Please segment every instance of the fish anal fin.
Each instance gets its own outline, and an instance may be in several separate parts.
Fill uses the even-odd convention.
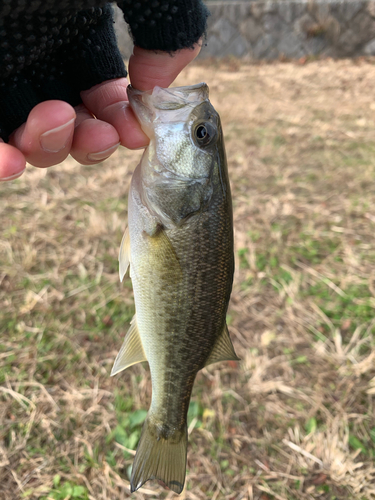
[[[151,479],[156,479],[160,480],[173,491],[180,494],[184,486],[186,471],[187,441],[187,428],[180,430],[176,430],[168,435],[161,435],[157,426],[150,421],[148,416],[144,423],[132,469],[131,480],[131,492],[138,490],[145,482]]]
[[[130,243],[129,230],[130,229],[126,228],[122,240],[119,252],[119,269],[120,281],[122,282],[125,275],[127,271],[130,261]]]
[[[240,359],[236,354],[231,340],[229,334],[227,325],[225,324],[221,334],[217,340],[205,364],[205,366],[221,361],[230,360],[234,360],[238,361]]]
[[[140,362],[147,361],[147,360],[139,333],[136,320],[136,314],[131,321],[131,326],[125,337],[125,339],[115,361],[111,373],[111,377],[131,366]]]

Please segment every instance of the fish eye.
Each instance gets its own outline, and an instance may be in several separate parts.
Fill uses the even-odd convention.
[[[194,134],[195,141],[198,146],[207,146],[212,143],[216,136],[216,130],[214,126],[209,122],[200,123],[195,127]]]

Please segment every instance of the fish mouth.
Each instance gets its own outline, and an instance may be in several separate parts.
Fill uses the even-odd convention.
[[[127,92],[130,104],[137,115],[140,104],[150,109],[169,110],[174,110],[182,108],[186,106],[196,106],[209,98],[209,89],[207,84],[203,82],[200,83],[189,86],[184,86],[168,88],[163,88],[157,86],[150,90],[145,91],[141,91],[129,85],[127,88]]]

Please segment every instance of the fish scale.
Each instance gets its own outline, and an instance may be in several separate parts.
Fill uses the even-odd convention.
[[[150,479],[159,479],[178,494],[182,491],[186,473],[187,415],[192,389],[197,372],[208,364],[228,359],[237,359],[226,327],[226,315],[232,286],[234,267],[232,205],[223,138],[219,117],[208,99],[208,88],[205,84],[169,89],[156,88],[148,93],[129,88],[128,93],[130,103],[143,129],[150,139],[150,143],[133,175],[129,195],[128,228],[122,241],[119,258],[121,280],[129,264],[134,293],[136,314],[113,367],[112,375],[138,362],[147,360],[151,371],[152,391],[151,405],[143,427],[132,470],[131,489],[135,491]]]

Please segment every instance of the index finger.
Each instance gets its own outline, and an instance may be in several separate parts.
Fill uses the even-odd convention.
[[[15,179],[21,176],[25,170],[26,166],[26,161],[24,155],[15,147],[5,143],[1,138],[0,140],[0,181],[10,181]]]
[[[86,107],[98,118],[114,126],[120,136],[121,144],[130,149],[136,149],[147,146],[149,140],[142,130],[128,102],[127,91],[128,81],[125,77],[101,83],[86,91],[81,92],[81,97]]]
[[[136,46],[134,47],[133,52],[129,60],[129,75],[132,86],[137,89],[142,91],[151,90],[156,86],[167,87],[173,82],[181,71],[191,62],[197,57],[201,49],[201,43],[200,41],[191,48],[182,49],[172,53],[146,50]]]

